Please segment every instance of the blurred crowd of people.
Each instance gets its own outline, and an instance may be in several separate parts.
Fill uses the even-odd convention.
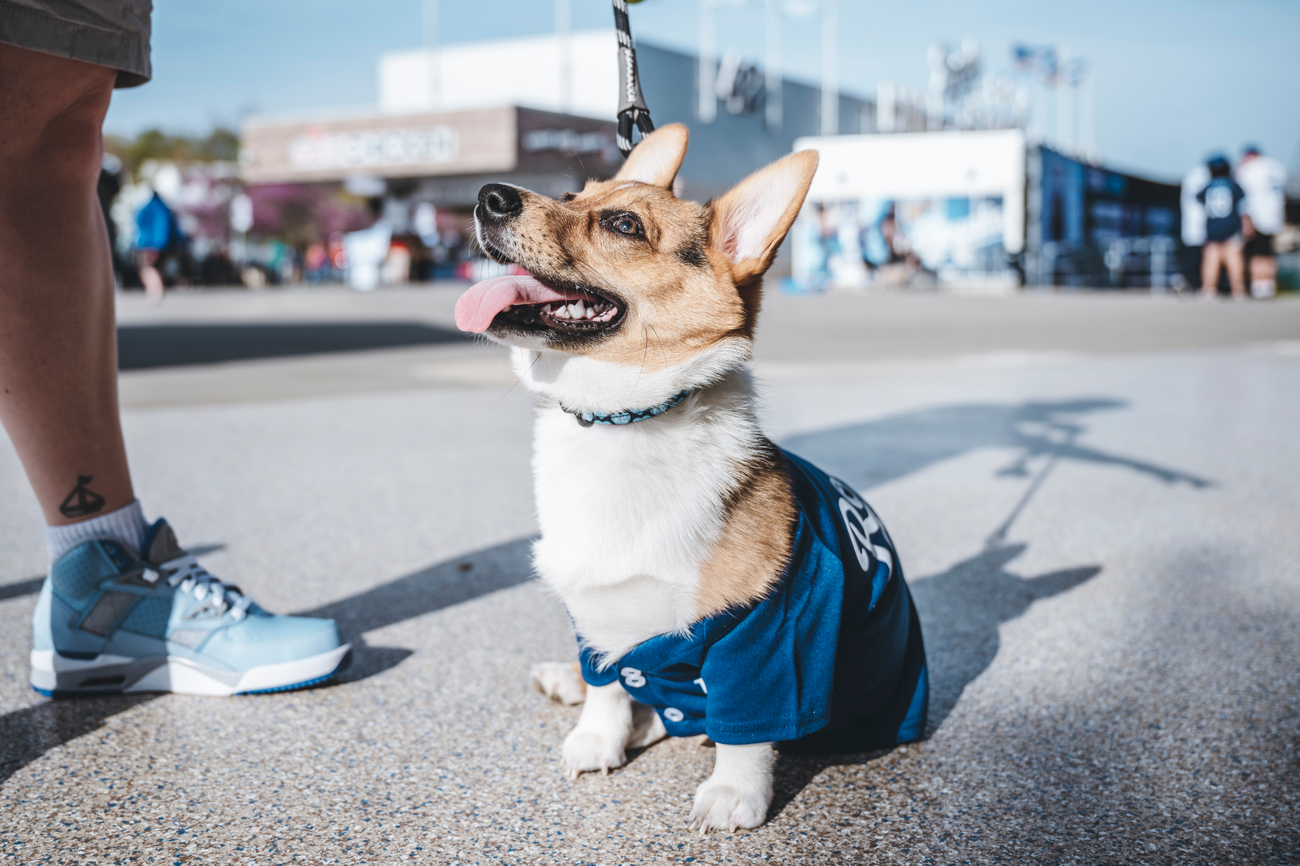
[[[233,164],[198,163],[182,167],[172,163],[145,163],[134,178],[111,153],[104,158],[97,190],[108,228],[117,284],[127,289],[142,289],[157,302],[168,288],[242,285],[254,290],[276,285],[345,283],[362,290],[388,285],[463,277],[474,256],[467,246],[464,216],[440,212],[427,202],[411,204],[373,199],[339,203],[317,189],[243,188]]]
[[[1216,153],[1187,173],[1182,182],[1182,238],[1191,258],[1186,267],[1189,273],[1200,273],[1202,296],[1208,299],[1218,298],[1220,284],[1225,276],[1232,299],[1245,300],[1248,286],[1250,295],[1261,300],[1276,295],[1278,270],[1276,236],[1284,229],[1286,169],[1280,162],[1263,154],[1259,146],[1247,145],[1234,169],[1226,155]]]

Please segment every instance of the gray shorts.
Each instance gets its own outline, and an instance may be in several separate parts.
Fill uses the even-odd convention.
[[[118,70],[116,88],[137,87],[151,79],[150,44],[152,0],[0,0],[0,42],[44,53],[86,62]]]

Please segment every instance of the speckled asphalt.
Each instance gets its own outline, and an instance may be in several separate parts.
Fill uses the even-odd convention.
[[[534,531],[529,474],[531,405],[490,350],[457,345],[357,354],[355,364],[423,365],[418,386],[307,388],[304,399],[226,396],[179,406],[180,386],[291,368],[307,377],[311,358],[196,369],[191,380],[128,372],[125,421],[135,476],[148,514],[165,513],[213,571],[240,584],[270,610],[333,615],[358,645],[355,662],[337,685],[301,693],[222,699],[171,696],[48,702],[27,688],[28,624],[45,564],[39,517],[10,448],[0,446],[0,858],[15,863],[884,863],[1272,864],[1300,861],[1300,332],[1261,310],[1254,325],[1198,345],[1065,346],[966,345],[908,362],[798,368],[774,359],[764,391],[769,429],[780,442],[860,487],[891,529],[922,615],[934,686],[927,740],[885,753],[780,760],[777,798],[765,827],[701,838],[685,830],[694,787],[711,772],[712,750],[693,739],[658,743],[609,776],[567,781],[558,767],[559,744],[578,714],[529,691],[528,665],[575,651],[563,608],[529,578],[526,541]],[[859,320],[888,326],[863,298]]]

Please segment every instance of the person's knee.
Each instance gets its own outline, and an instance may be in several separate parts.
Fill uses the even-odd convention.
[[[0,79],[7,83],[0,91],[0,125],[6,132],[0,139],[0,175],[10,182],[4,186],[23,185],[23,181],[52,185],[93,183],[98,174],[102,151],[102,126],[117,73],[106,68],[0,45]]]

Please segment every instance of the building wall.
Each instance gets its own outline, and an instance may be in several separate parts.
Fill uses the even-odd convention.
[[[617,110],[617,49],[614,29],[576,32],[569,38],[567,88],[563,86],[566,51],[554,35],[445,46],[434,53],[421,49],[383,54],[378,61],[378,103],[382,112],[443,111],[511,105],[610,120]],[[436,98],[433,72],[437,72]]]
[[[698,66],[694,57],[646,43],[637,47],[643,94],[656,125],[679,122],[689,126],[692,142],[680,174],[687,196],[701,200],[721,194],[753,171],[792,152],[797,138],[821,134],[820,90],[816,87],[786,79],[782,90],[783,120],[779,130],[767,130],[762,107],[750,114],[731,115],[720,104],[715,121],[707,124],[698,121]],[[839,133],[858,133],[871,130],[874,120],[874,102],[842,92],[839,99]]]
[[[614,121],[618,99],[617,44],[614,29],[573,33],[570,40],[571,88],[561,88],[565,53],[555,35],[449,46],[432,55],[424,49],[386,54],[379,61],[379,104],[386,112],[430,110],[435,104],[429,82],[435,66],[440,76],[438,105],[447,110],[509,104]],[[643,92],[656,125],[679,122],[689,126],[693,141],[680,176],[689,197],[704,199],[720,194],[750,173],[790,152],[797,137],[821,134],[819,88],[786,79],[782,93],[784,118],[780,130],[768,131],[761,102],[752,113],[733,115],[720,103],[715,121],[706,124],[698,120],[698,65],[695,57],[642,41],[636,47]],[[839,132],[858,133],[874,131],[875,102],[842,92],[839,99]]]

